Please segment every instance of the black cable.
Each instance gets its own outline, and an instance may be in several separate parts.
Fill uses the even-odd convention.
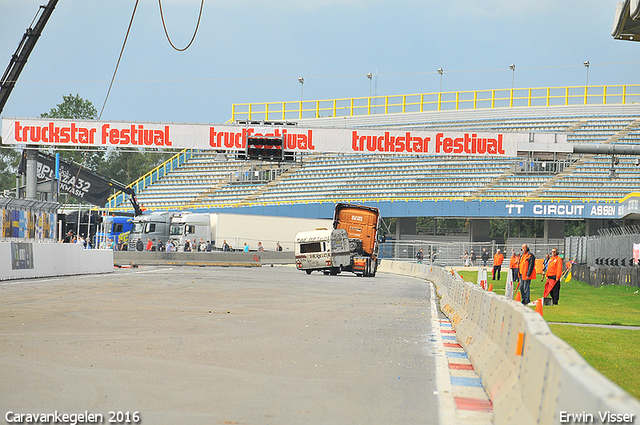
[[[185,48],[181,49],[176,47],[172,42],[168,33],[165,21],[162,7],[161,0],[158,0],[159,4],[160,13],[163,26],[167,39],[172,47],[176,50],[181,52],[187,50],[191,45],[195,39],[198,31],[202,15],[203,8],[204,4],[204,0],[201,1],[201,5],[199,14],[195,30],[191,40]]]
[[[108,91],[103,104],[99,115],[97,120],[100,120],[111,91],[119,66],[122,57],[132,25],[136,12],[138,6],[139,0],[136,1],[134,8],[128,28],[126,34],[120,53],[113,75],[110,83]]]
[[[97,119],[100,120],[102,115],[111,91],[119,66],[130,32],[139,2],[139,0],[136,1],[130,21],[125,37],[116,65],[115,69],[110,82],[109,88],[104,101],[99,115]],[[85,150],[82,161],[79,167],[76,177],[76,182],[77,180],[86,160],[89,150]]]

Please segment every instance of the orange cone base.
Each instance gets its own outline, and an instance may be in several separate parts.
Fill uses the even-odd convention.
[[[492,283],[490,284],[489,285],[488,291],[493,291],[493,284]]]
[[[521,296],[520,292],[516,292],[516,294],[515,301],[520,302],[521,302]]]
[[[543,316],[543,312],[542,299],[538,299],[536,304],[535,311],[541,315],[542,316]]]

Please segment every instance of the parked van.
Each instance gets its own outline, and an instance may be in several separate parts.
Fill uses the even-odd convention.
[[[324,274],[336,275],[342,271],[343,267],[349,267],[351,259],[349,248],[349,238],[346,230],[342,229],[318,229],[314,231],[298,232],[295,237],[295,256],[296,266],[298,270],[304,270],[308,275],[314,270],[323,271]]]

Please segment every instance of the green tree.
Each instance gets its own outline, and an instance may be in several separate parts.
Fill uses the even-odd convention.
[[[97,119],[97,110],[89,100],[85,100],[77,94],[75,96],[71,94],[67,96],[63,96],[63,102],[57,105],[48,112],[40,115],[41,118],[60,119],[85,119],[92,120]],[[106,148],[97,147],[90,151],[82,147],[71,147],[64,150],[59,150],[58,152],[63,160],[76,162],[90,170],[94,171],[98,171],[102,166],[106,152]]]
[[[129,184],[161,164],[168,159],[172,157],[175,153],[162,151],[155,149],[144,149],[140,148],[133,151],[129,150],[112,149],[105,158],[101,171],[106,176],[125,184]]]
[[[18,149],[2,144],[2,139],[0,136],[0,195],[6,190],[11,190],[15,188],[15,178],[21,157],[21,153]]]
[[[41,114],[41,118],[76,119],[97,119],[97,110],[90,101],[81,98],[78,93],[75,97],[71,94],[67,96],[63,96],[63,102],[50,110],[48,113]]]

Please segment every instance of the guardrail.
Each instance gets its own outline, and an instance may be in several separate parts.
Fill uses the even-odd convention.
[[[603,85],[601,86],[576,86],[500,89],[468,91],[440,92],[383,96],[327,99],[320,100],[247,103],[232,104],[231,122],[238,120],[294,120],[308,118],[339,117],[434,111],[487,109],[521,107],[631,104],[640,102],[640,85]]]
[[[433,282],[439,295],[441,309],[451,320],[459,342],[466,350],[469,358],[481,377],[486,391],[493,403],[494,423],[515,425],[573,423],[613,423],[617,420],[601,421],[601,414],[627,415],[626,422],[633,422],[640,417],[640,403],[589,365],[574,349],[551,333],[547,324],[539,314],[519,303],[480,289],[477,285],[469,283],[439,267],[383,260],[378,271],[418,277]],[[569,420],[569,415],[580,415],[585,420]]]
[[[118,266],[129,265],[133,266],[146,265],[201,266],[238,266],[243,267],[290,264],[295,264],[294,253],[290,251],[284,252],[269,251],[255,252],[177,252],[115,251],[113,259],[114,265]]]

